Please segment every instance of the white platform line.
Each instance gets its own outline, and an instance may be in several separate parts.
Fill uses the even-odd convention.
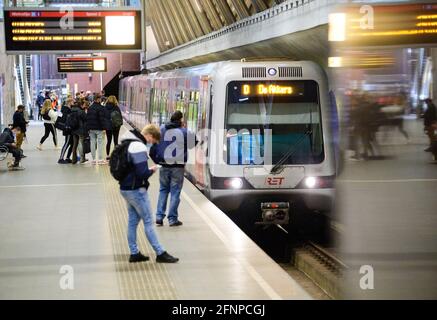
[[[337,180],[337,183],[401,183],[420,182],[437,182],[437,179],[394,179],[392,180]]]
[[[231,242],[216,225],[199,207],[192,199],[191,200],[183,190],[182,192],[182,196],[205,222],[210,228],[225,245],[231,252],[233,250],[233,246]],[[244,267],[251,276],[260,286],[265,292],[272,300],[282,300],[282,298],[265,280],[255,269],[252,265],[245,260],[237,259]]]
[[[33,188],[52,187],[80,187],[95,186],[104,185],[101,183],[80,183],[78,184],[51,184],[31,185],[14,185],[4,186],[0,186],[0,189],[4,189],[21,188]]]

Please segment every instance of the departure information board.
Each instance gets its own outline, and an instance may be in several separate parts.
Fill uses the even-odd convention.
[[[4,11],[6,53],[39,52],[56,52],[65,53],[88,52],[139,52],[143,50],[142,37],[142,14],[140,10],[118,8],[114,10],[106,9],[93,10],[89,8],[85,9],[63,10],[53,10],[33,8],[22,10],[8,8]]]
[[[58,71],[60,73],[76,73],[103,72],[107,72],[107,59],[104,57],[57,57]]]
[[[401,4],[391,5],[353,6],[345,9],[346,19],[344,19],[345,29],[344,42],[336,44],[353,47],[356,46],[399,46],[416,45],[420,46],[437,44],[437,4]],[[340,18],[335,23],[341,22]]]

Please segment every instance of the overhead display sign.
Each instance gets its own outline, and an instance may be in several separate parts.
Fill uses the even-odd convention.
[[[425,4],[419,4],[373,5],[353,6],[346,9],[343,14],[335,14],[330,26],[330,41],[336,41],[336,45],[350,47],[386,46],[427,45],[433,45],[437,44],[437,4]]]
[[[143,51],[142,34],[143,29],[142,13],[140,9],[125,8],[109,9],[75,8],[70,11],[61,9],[35,8],[26,8],[22,10],[15,8],[7,8],[4,13],[6,53],[37,53],[52,52],[67,53],[120,52],[139,52]]]
[[[104,57],[57,57],[58,71],[60,73],[80,73],[101,72],[107,72],[107,59]]]

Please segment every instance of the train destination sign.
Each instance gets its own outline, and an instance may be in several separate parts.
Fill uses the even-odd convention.
[[[247,96],[298,96],[303,94],[303,86],[299,84],[281,83],[263,83],[255,82],[257,83],[251,82],[253,83],[241,83],[241,91],[242,95]]]
[[[77,8],[71,11],[55,9],[26,8],[22,10],[15,8],[7,8],[4,13],[5,35],[6,49],[7,53],[36,52],[85,53],[102,52],[139,52],[143,50],[142,35],[142,14],[140,9],[102,9],[94,10],[90,8]]]
[[[104,57],[57,57],[58,71],[60,73],[76,73],[103,72],[107,72],[107,59]]]

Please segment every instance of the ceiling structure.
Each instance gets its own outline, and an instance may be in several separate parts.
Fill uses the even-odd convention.
[[[160,51],[163,52],[191,41],[232,24],[240,20],[270,8],[275,5],[284,2],[284,0],[146,0],[146,23],[151,26],[157,42]]]

